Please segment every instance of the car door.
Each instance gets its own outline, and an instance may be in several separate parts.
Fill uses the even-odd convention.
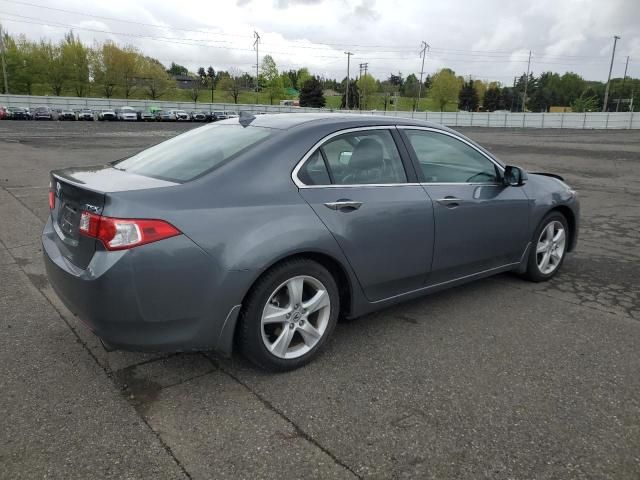
[[[435,129],[408,127],[399,127],[414,162],[423,186],[434,203],[435,237],[432,267],[427,283],[435,284],[519,262],[529,240],[529,201],[521,186],[504,186],[501,180],[503,167],[470,142],[452,133]]]
[[[424,278],[430,267],[433,247],[433,208],[426,192],[416,180],[415,174],[398,133],[393,127],[369,127],[348,130],[331,135],[313,149],[296,168],[293,174],[300,193],[331,232],[350,263],[368,299],[372,301],[379,300],[422,287]],[[405,154],[401,158],[398,143]]]

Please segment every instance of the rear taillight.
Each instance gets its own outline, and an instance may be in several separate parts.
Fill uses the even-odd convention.
[[[50,211],[51,209],[52,211],[55,207],[55,192],[53,191],[49,191],[48,198]]]
[[[85,211],[81,215],[79,229],[80,233],[100,240],[108,250],[118,250],[129,249],[141,245],[172,237],[182,233],[172,225],[162,220],[140,219],[123,219],[101,216]]]

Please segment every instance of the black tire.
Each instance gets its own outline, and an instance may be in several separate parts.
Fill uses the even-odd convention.
[[[340,310],[340,299],[336,281],[326,268],[314,261],[302,257],[283,261],[269,270],[258,279],[247,296],[240,314],[237,336],[237,340],[242,354],[255,365],[262,369],[272,371],[284,371],[296,369],[306,364],[319,354],[334,330]],[[275,355],[268,350],[262,338],[262,313],[271,296],[277,288],[288,280],[300,275],[312,276],[323,284],[329,296],[330,304],[330,312],[327,326],[322,337],[318,341],[307,353],[296,358],[288,359],[281,358]]]
[[[526,279],[533,282],[541,282],[550,280],[559,272],[566,257],[567,249],[569,245],[569,237],[570,231],[568,227],[568,223],[564,215],[556,211],[547,214],[540,223],[531,240],[531,244],[527,262],[527,266],[526,270],[522,276]],[[536,252],[538,241],[543,231],[550,223],[555,221],[560,222],[564,228],[565,234],[565,240],[561,260],[552,272],[546,274],[541,271],[538,265],[538,253]]]

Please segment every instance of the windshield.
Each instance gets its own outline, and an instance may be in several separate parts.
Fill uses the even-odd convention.
[[[208,172],[236,155],[268,137],[273,131],[269,129],[260,127],[243,127],[239,125],[224,125],[216,124],[195,129],[173,138],[141,152],[127,159],[115,163],[114,168],[151,177],[180,182],[192,180]]]

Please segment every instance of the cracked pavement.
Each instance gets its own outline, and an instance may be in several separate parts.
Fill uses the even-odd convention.
[[[590,131],[460,128],[504,160],[532,171],[558,172],[580,192],[583,222],[577,252],[567,258],[560,274],[550,282],[533,285],[507,273],[393,307],[353,321],[340,323],[324,354],[313,363],[292,373],[274,375],[256,371],[241,358],[224,359],[209,353],[160,355],[104,351],[96,337],[58,301],[45,276],[38,237],[47,214],[47,171],[69,165],[88,165],[120,158],[192,127],[188,124],[145,124],[0,121],[0,419],[0,478],[222,479],[227,478],[469,478],[517,479],[593,478],[638,479],[640,474],[640,279],[640,131]]]

